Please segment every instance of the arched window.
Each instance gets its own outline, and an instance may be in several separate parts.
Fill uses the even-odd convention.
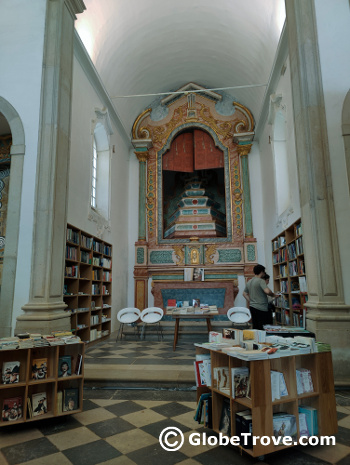
[[[272,143],[274,160],[275,174],[276,198],[277,214],[280,215],[289,207],[290,201],[290,190],[288,166],[287,148],[286,139],[286,124],[284,112],[278,110],[275,115],[273,130],[273,138]]]
[[[93,139],[91,171],[91,189],[90,204],[92,209],[108,220],[109,219],[110,203],[110,146],[109,137],[112,133],[107,111],[95,110],[97,118],[94,130]]]

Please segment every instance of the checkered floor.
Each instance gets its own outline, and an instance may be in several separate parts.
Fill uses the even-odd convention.
[[[28,424],[14,425],[0,429],[0,465],[15,465],[25,463],[29,465],[149,465],[230,465],[251,464],[288,465],[328,464],[350,465],[350,393],[345,391],[337,394],[337,405],[339,429],[336,446],[298,447],[266,456],[263,462],[243,454],[241,457],[238,450],[230,447],[192,446],[188,444],[188,436],[193,432],[205,432],[212,436],[211,431],[196,423],[193,419],[194,410],[196,406],[195,392],[188,387],[169,389],[157,387],[143,389],[131,383],[123,388],[120,384],[117,389],[93,388],[90,382],[84,391],[84,411],[78,414],[49,420],[42,420]],[[175,353],[161,343],[154,342],[150,345],[135,342],[125,343],[116,349],[115,342],[101,345],[87,352],[86,366],[98,363],[106,365],[122,365],[121,360],[128,360],[124,364],[138,367],[144,359],[149,366],[157,366],[175,370],[179,367],[189,366],[193,369],[193,346],[179,347]],[[181,430],[185,437],[184,446],[177,452],[167,452],[160,445],[158,440],[160,432],[168,426],[175,426]],[[108,363],[103,359],[110,356]]]

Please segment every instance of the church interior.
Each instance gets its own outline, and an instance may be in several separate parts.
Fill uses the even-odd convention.
[[[72,331],[85,343],[85,381],[83,407],[77,414],[0,428],[0,464],[73,465],[203,464],[348,464],[350,460],[350,283],[350,199],[350,26],[349,0],[217,0],[147,0],[2,0],[0,8],[2,70],[0,76],[0,338],[12,338],[22,333],[44,334]],[[175,322],[169,307],[204,304],[217,310],[211,321],[213,331],[228,325],[227,312],[231,307],[247,307],[243,292],[258,263],[264,265],[270,277],[269,287],[279,294],[274,324],[300,326],[331,347],[332,375],[331,389],[335,391],[337,432],[336,446],[296,447],[256,457],[222,446],[185,446],[175,453],[162,450],[158,440],[161,429],[175,425],[188,437],[192,431],[210,434],[210,429],[192,420],[197,403],[193,365],[195,350],[193,342],[208,340],[205,321],[189,320],[180,325],[180,337],[176,345],[179,319]],[[126,324],[125,333],[117,315],[123,308],[143,310],[155,307],[162,310],[159,327]],[[314,406],[329,394],[320,364],[325,392],[309,404]],[[0,384],[0,408],[6,395]]]

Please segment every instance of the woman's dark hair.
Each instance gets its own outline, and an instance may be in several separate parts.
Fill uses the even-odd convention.
[[[261,272],[265,272],[265,267],[262,265],[259,264],[255,266],[253,270],[255,275],[259,275]]]

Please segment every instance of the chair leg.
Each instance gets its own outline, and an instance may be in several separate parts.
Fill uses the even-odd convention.
[[[116,340],[117,343],[119,338],[120,340],[122,339],[123,329],[124,324],[122,322],[119,327]]]

